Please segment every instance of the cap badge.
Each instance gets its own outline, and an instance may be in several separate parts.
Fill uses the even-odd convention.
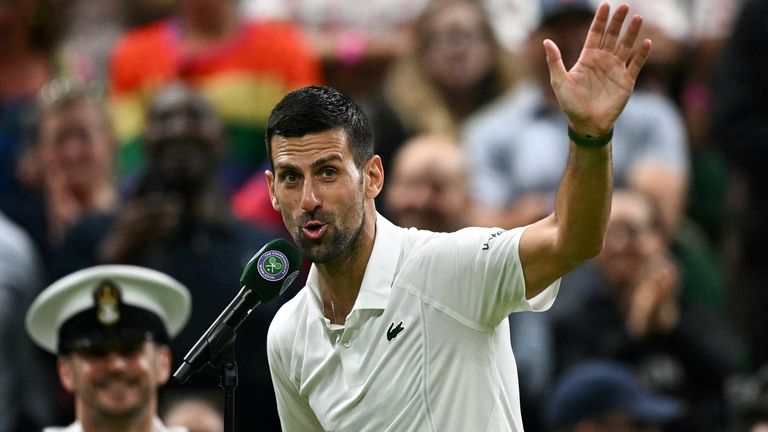
[[[105,280],[100,283],[94,294],[97,310],[97,319],[102,325],[111,326],[117,323],[120,318],[119,304],[120,300],[120,292],[118,288],[112,281]]]

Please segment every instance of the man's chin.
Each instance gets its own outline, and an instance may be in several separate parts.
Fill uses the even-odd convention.
[[[103,413],[113,418],[128,418],[136,415],[141,409],[142,405],[136,396],[124,399],[113,399],[103,400],[100,406]]]
[[[140,408],[141,404],[141,399],[140,388],[134,385],[109,386],[100,390],[97,396],[101,406],[107,411],[114,415],[129,414]]]
[[[306,240],[304,241],[298,242],[300,252],[302,256],[314,263],[320,264],[330,262],[342,254],[338,251],[333,251],[325,244],[321,240],[315,241]]]

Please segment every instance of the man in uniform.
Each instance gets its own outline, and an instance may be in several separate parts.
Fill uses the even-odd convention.
[[[174,430],[165,427],[157,416],[158,388],[168,380],[171,366],[171,356],[168,342],[183,328],[189,316],[191,301],[187,289],[174,279],[162,273],[141,267],[122,265],[107,265],[88,268],[63,277],[44,290],[34,301],[26,315],[26,328],[31,338],[44,349],[58,356],[57,365],[60,381],[65,389],[74,394],[76,422],[65,428],[46,428],[45,432],[98,432],[102,431],[163,432]]]

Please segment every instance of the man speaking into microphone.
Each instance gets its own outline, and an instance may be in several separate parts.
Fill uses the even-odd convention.
[[[174,84],[161,91],[151,103],[144,140],[144,172],[117,212],[90,216],[78,223],[66,238],[58,265],[59,276],[93,265],[118,263],[140,265],[169,274],[187,287],[192,295],[192,309],[189,322],[184,329],[170,344],[175,367],[240,289],[239,278],[250,258],[275,236],[235,219],[229,211],[225,196],[215,185],[222,139],[221,125],[211,105],[197,93],[180,84]],[[237,397],[236,424],[244,430],[278,431],[279,423],[268,368],[266,352],[266,332],[272,317],[285,296],[255,309],[238,331],[234,347],[240,371]],[[221,399],[218,370],[205,367],[182,386],[172,380],[166,388],[170,392],[203,392],[215,400]]]
[[[570,157],[558,192],[555,212],[541,221],[518,229],[469,228],[450,234],[399,228],[376,213],[374,200],[381,190],[384,176],[380,157],[373,154],[373,138],[363,112],[349,98],[328,87],[308,87],[289,94],[273,109],[267,124],[267,150],[273,168],[266,173],[272,202],[304,256],[313,262],[305,287],[279,310],[268,330],[268,354],[282,427],[285,432],[328,431],[522,431],[517,379],[506,317],[514,311],[546,310],[556,298],[560,277],[580,262],[597,254],[602,247],[611,197],[611,141],[613,126],[632,92],[638,74],[650,51],[651,41],[636,42],[642,18],[630,18],[625,34],[620,31],[629,11],[623,4],[611,16],[607,3],[598,8],[578,62],[567,71],[555,42],[544,40],[553,90],[569,121]]]

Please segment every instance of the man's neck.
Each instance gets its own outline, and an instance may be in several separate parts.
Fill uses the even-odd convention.
[[[153,424],[154,417],[150,416],[144,416],[139,418],[113,419],[99,418],[101,419],[89,418],[84,418],[80,419],[81,424],[84,432],[151,432]]]
[[[334,324],[344,324],[347,316],[351,311],[358,296],[369,260],[371,256],[376,234],[376,218],[375,214],[369,219],[364,227],[357,244],[347,253],[338,259],[328,263],[316,264],[319,276],[319,282],[322,299],[324,306],[324,313]]]
[[[139,412],[132,416],[123,416],[119,417],[106,415],[91,410],[87,410],[79,403],[77,407],[77,418],[81,423],[84,432],[151,432],[156,410],[156,403],[150,403]]]

